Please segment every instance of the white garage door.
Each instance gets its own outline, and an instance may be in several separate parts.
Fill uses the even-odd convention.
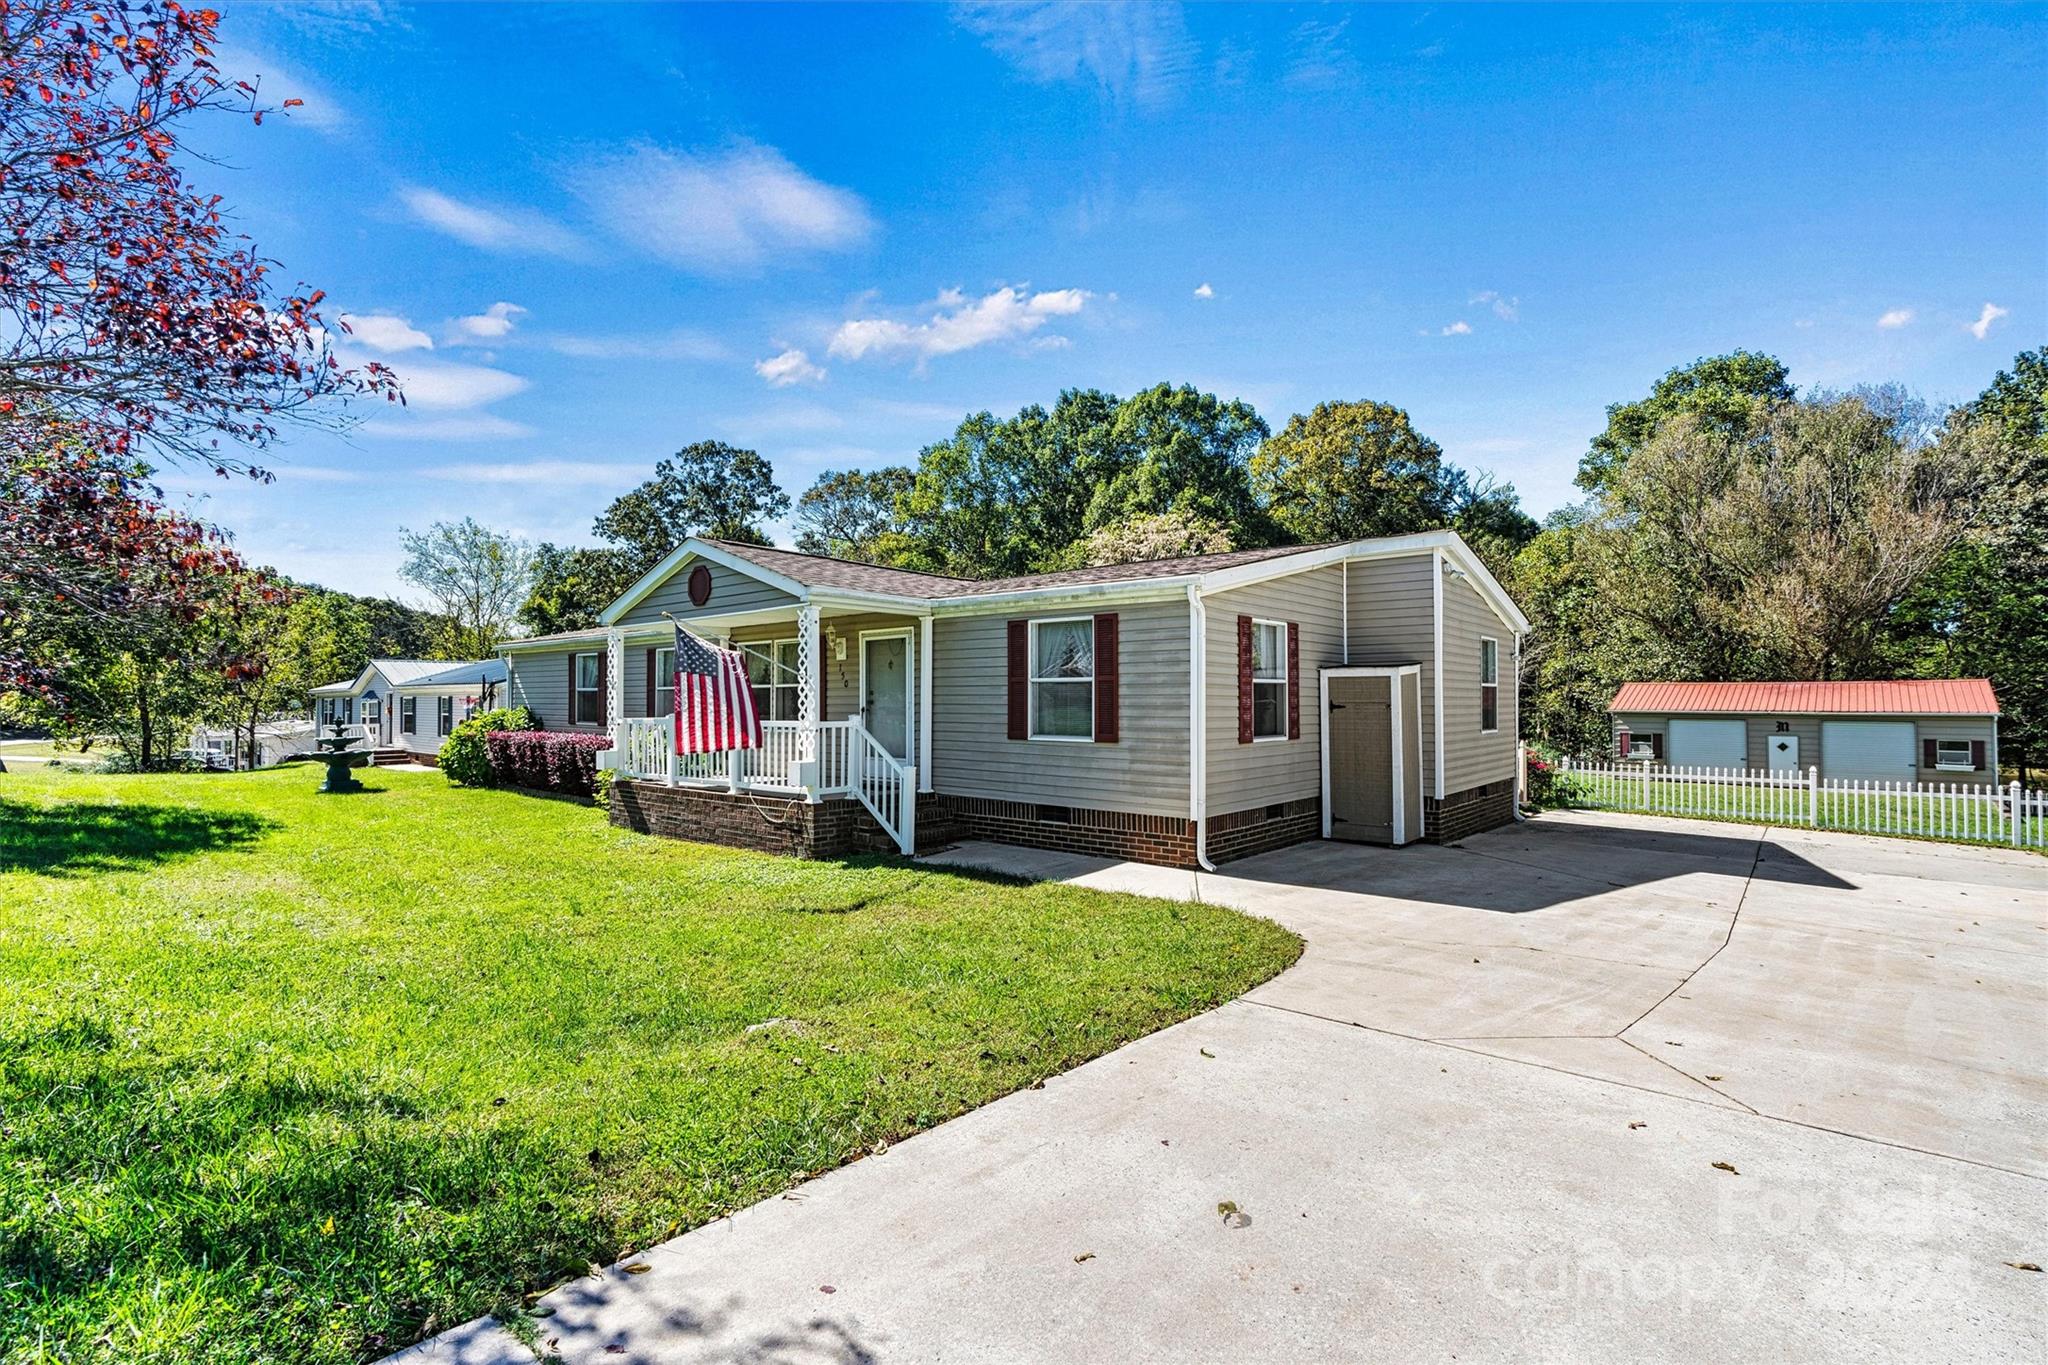
[[[1666,763],[1674,767],[1746,768],[1746,723],[1741,720],[1696,720],[1674,719],[1668,727]]]
[[[1822,724],[1820,767],[1822,776],[1831,779],[1912,781],[1915,776],[1914,746],[1916,729],[1912,722],[1827,721]]]

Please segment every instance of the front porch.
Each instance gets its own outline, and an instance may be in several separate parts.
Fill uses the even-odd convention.
[[[917,794],[931,787],[919,760],[930,743],[931,617],[831,610],[804,603],[795,609],[691,618],[686,627],[746,654],[764,732],[761,748],[688,755],[675,754],[671,693],[662,678],[670,667],[667,628],[642,624],[608,629],[603,671],[607,730],[615,747],[601,760],[627,782],[726,795],[792,800],[815,807],[841,802],[858,805],[901,853],[915,851]],[[833,825],[834,812],[812,810],[800,819]]]

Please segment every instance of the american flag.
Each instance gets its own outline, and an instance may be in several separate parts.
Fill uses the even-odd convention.
[[[675,750],[679,755],[762,747],[762,733],[742,654],[713,647],[676,625],[675,630]]]

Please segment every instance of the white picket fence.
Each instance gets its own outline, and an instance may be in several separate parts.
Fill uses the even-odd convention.
[[[1591,808],[1810,827],[1820,829],[2036,848],[2048,847],[2048,791],[2022,789],[2020,785],[1954,785],[1872,780],[1824,779],[1811,766],[1803,772],[1708,768],[1672,768],[1654,764],[1562,760],[1556,774],[1571,804]]]

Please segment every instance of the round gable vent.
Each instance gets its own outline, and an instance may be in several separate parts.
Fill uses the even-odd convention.
[[[712,594],[712,576],[708,566],[700,564],[693,568],[689,576],[687,585],[689,598],[694,605],[701,607],[707,604]]]

